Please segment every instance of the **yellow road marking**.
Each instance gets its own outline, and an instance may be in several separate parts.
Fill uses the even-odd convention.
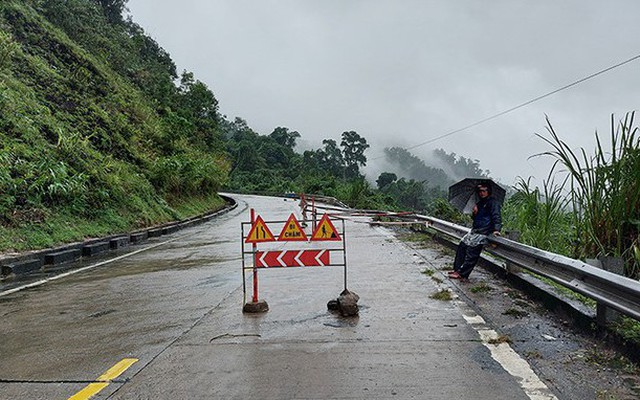
[[[67,400],[84,400],[89,399],[101,391],[109,385],[108,383],[91,383],[79,392],[72,396]]]
[[[130,358],[126,358],[116,364],[99,377],[97,379],[95,383],[91,383],[79,392],[69,398],[68,400],[85,400],[90,398],[98,393],[108,386],[111,381],[119,376],[134,364],[139,359]]]

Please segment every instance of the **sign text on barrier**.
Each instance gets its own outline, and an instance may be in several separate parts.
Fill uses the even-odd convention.
[[[289,218],[286,222],[278,238],[279,241],[308,241],[307,236],[298,222],[293,213],[292,213]]]

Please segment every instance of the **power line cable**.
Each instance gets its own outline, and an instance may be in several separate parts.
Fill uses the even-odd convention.
[[[426,141],[406,148],[406,150],[409,150],[426,145],[479,125],[509,113],[562,91],[577,85],[605,73],[619,67],[634,61],[640,58],[640,53],[626,60],[579,79],[571,83],[522,103],[503,111],[458,129],[449,132]],[[380,156],[373,159],[378,159],[385,156]]]

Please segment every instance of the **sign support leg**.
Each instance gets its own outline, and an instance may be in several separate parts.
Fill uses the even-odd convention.
[[[256,264],[256,254],[257,246],[255,242],[252,245],[253,271],[253,294],[251,303],[245,303],[243,307],[243,312],[248,313],[258,313],[267,312],[269,308],[267,303],[263,300],[264,301],[258,301],[258,270]],[[251,209],[251,221],[252,227],[256,221],[255,217],[255,213],[254,209]]]

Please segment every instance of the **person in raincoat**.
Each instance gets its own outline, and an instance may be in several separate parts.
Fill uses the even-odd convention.
[[[449,272],[449,278],[454,279],[467,279],[476,265],[479,259],[484,246],[488,241],[487,237],[491,234],[499,237],[502,226],[500,203],[491,196],[491,186],[480,183],[476,188],[479,200],[474,207],[473,212],[473,225],[471,230],[462,239],[458,246],[454,262],[454,270]]]

